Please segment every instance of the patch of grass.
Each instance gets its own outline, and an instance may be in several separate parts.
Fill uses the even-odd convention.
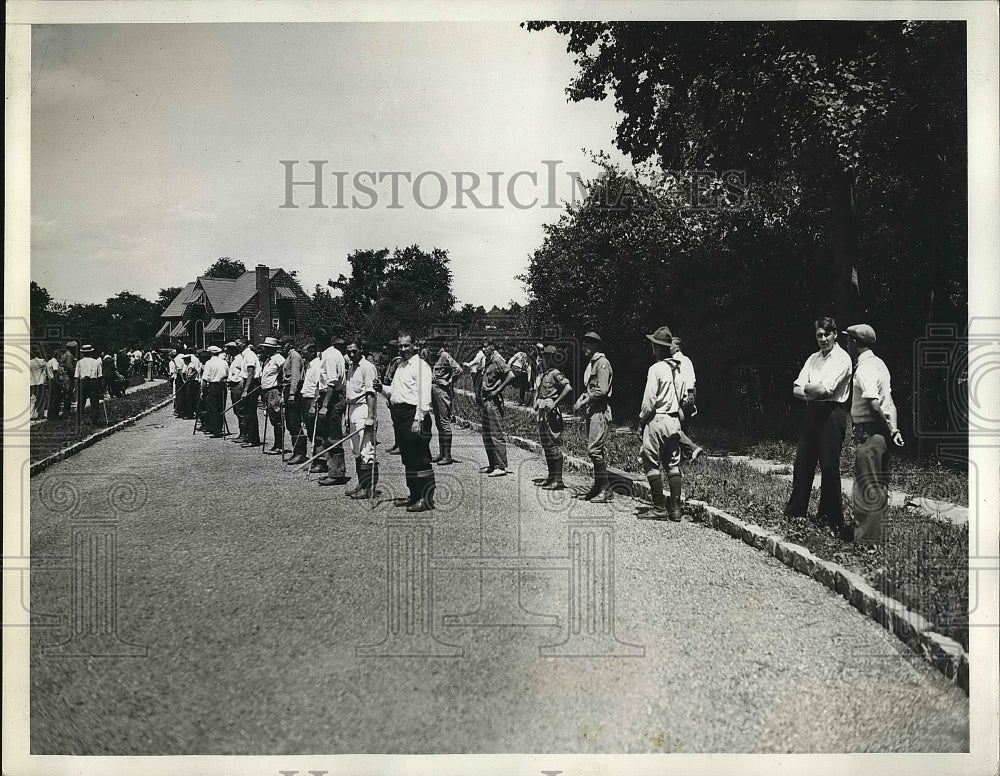
[[[32,427],[30,445],[30,462],[38,461],[87,437],[106,426],[94,426],[91,421],[89,403],[83,416],[79,435],[77,431],[75,411],[70,416],[57,420],[46,420]],[[171,388],[169,382],[143,390],[131,393],[121,397],[104,399],[108,417],[108,425],[113,425],[138,414],[171,396]]]
[[[940,632],[955,639],[968,650],[968,526],[958,526],[899,508],[890,507],[884,526],[884,546],[872,553],[841,540],[834,532],[808,518],[787,518],[783,513],[791,485],[773,473],[761,473],[741,463],[720,459],[706,460],[685,468],[684,497],[701,500],[803,546],[818,556],[837,563],[863,576],[876,589],[897,599],[935,624]],[[639,438],[635,431],[621,427],[610,436],[605,455],[610,465],[639,476]],[[537,440],[537,429],[532,415],[509,408],[504,418],[507,433]],[[563,437],[564,450],[571,455],[586,458],[585,426],[579,419],[568,420]],[[470,396],[456,395],[456,414],[468,420],[478,420],[480,413]],[[688,504],[684,511],[697,522],[706,520],[704,510]],[[817,513],[818,491],[812,491],[809,513]],[[851,519],[850,499],[844,498],[845,517]],[[773,460],[782,460],[782,456],[768,455]]]

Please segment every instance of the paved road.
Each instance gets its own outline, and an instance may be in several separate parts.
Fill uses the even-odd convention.
[[[476,470],[485,459],[477,436],[459,430],[455,448],[463,463],[439,471],[438,509],[423,521],[381,502],[374,510],[292,472],[275,457],[191,433],[191,424],[174,419],[168,407],[31,480],[32,554],[50,568],[32,575],[32,616],[39,627],[59,622],[43,615],[73,615],[81,634],[102,627],[118,635],[90,641],[61,624],[32,630],[31,741],[33,753],[120,754],[246,754],[380,752],[714,752],[968,751],[968,698],[838,597],[759,551],[699,524],[637,521],[628,499],[609,507],[562,499],[541,503],[530,479],[544,473],[542,460],[517,449],[509,451],[515,477],[488,479]],[[127,652],[117,638],[145,646],[145,657],[62,658],[43,651],[48,644]],[[383,500],[402,492],[400,459],[382,454]],[[110,554],[117,556],[115,599],[103,594]]]

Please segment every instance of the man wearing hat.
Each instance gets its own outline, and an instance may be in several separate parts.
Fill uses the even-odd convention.
[[[280,340],[284,360],[282,378],[285,425],[290,437],[292,449],[292,455],[287,464],[300,464],[306,462],[307,442],[303,428],[303,418],[301,393],[305,372],[302,356],[296,348],[293,338],[289,335],[284,335]]]
[[[234,341],[225,343],[224,348],[228,364],[226,386],[228,390],[230,406],[238,427],[238,432],[233,441],[239,443],[244,442],[245,423],[244,416],[246,403],[242,402],[244,381],[243,376],[243,360],[239,345]]]
[[[213,438],[223,438],[223,413],[225,404],[226,388],[229,370],[229,366],[221,355],[222,349],[214,345],[207,348],[209,357],[205,363],[202,372],[202,391],[205,410],[205,420],[203,430]]]
[[[241,446],[246,448],[260,446],[261,442],[258,409],[258,405],[260,401],[260,383],[261,365],[260,360],[252,344],[241,337],[236,340],[238,348],[242,348],[240,355],[242,360],[243,394],[241,407],[243,414],[243,426],[241,430],[244,440]]]
[[[432,369],[432,408],[438,433],[439,455],[432,460],[440,465],[450,465],[454,462],[451,455],[453,436],[452,429],[454,394],[454,380],[463,374],[462,368],[446,349],[446,343],[440,339],[433,339],[430,345],[436,352]]]
[[[375,461],[376,427],[376,392],[374,386],[378,379],[377,369],[369,360],[363,357],[361,344],[356,337],[347,342],[346,349],[348,364],[345,387],[347,432],[354,435],[350,440],[358,480],[355,488],[346,491],[346,495],[355,499],[367,499],[372,497],[372,492],[378,482],[379,472]]]
[[[306,366],[301,392],[305,432],[313,443],[310,455],[314,456],[322,450],[322,437],[317,438],[316,425],[317,402],[321,372],[321,360],[316,354],[316,347],[314,343],[308,343],[302,348],[303,359]],[[310,473],[327,471],[327,463],[324,457],[314,458],[309,469]]]
[[[508,461],[503,423],[504,411],[503,391],[516,377],[506,362],[495,349],[495,343],[491,340],[485,340],[483,347],[485,359],[477,402],[481,410],[482,435],[487,456],[487,465],[479,470],[491,477],[500,477],[509,474]]]
[[[183,372],[186,362],[185,356],[186,350],[186,345],[180,344],[172,358],[172,362],[174,378],[173,391],[174,389],[174,412],[176,416],[183,417],[182,407],[183,403]]]
[[[546,478],[533,481],[545,490],[561,490],[565,488],[562,477],[563,469],[563,455],[561,447],[561,436],[563,428],[563,420],[559,405],[571,392],[572,386],[562,372],[555,365],[557,350],[553,345],[543,346],[539,359],[538,375],[534,387],[535,394],[534,405],[537,415],[539,437],[544,453],[548,473]]]
[[[605,446],[612,418],[609,400],[612,394],[613,371],[610,362],[602,351],[603,341],[597,333],[589,332],[583,338],[582,349],[587,362],[584,374],[585,390],[573,405],[573,412],[584,411],[587,417],[588,433],[588,455],[594,467],[594,482],[589,491],[576,497],[596,503],[609,503],[613,496],[610,485],[605,457]]]
[[[330,447],[343,438],[343,414],[346,407],[345,393],[346,383],[346,365],[343,355],[339,349],[332,344],[333,339],[329,332],[322,330],[316,334],[317,349],[320,353],[321,365],[319,391],[317,395],[317,435],[322,436],[323,442],[322,449],[327,449],[327,474],[318,481],[321,486],[344,485],[350,478],[346,474],[345,455],[342,444],[332,448]]]
[[[76,366],[76,353],[79,346],[76,341],[68,341],[59,358],[59,371],[58,380],[62,388],[61,397],[61,408],[57,408],[57,415],[69,415],[76,390],[75,378]]]
[[[889,462],[890,441],[897,447],[902,447],[904,443],[897,425],[897,412],[891,394],[891,379],[886,363],[871,350],[877,340],[874,329],[869,324],[856,324],[847,328],[849,354],[856,360],[853,382],[851,413],[856,451],[852,500],[854,520],[853,538],[856,544],[877,545],[882,544],[882,522],[888,507]]]
[[[272,456],[283,454],[284,428],[282,417],[282,378],[285,359],[279,351],[279,342],[273,337],[266,337],[261,344],[262,357],[261,376],[260,386],[265,406],[266,415],[273,432],[273,440],[272,447],[264,453]]]
[[[807,359],[793,385],[793,396],[805,403],[793,474],[792,490],[784,515],[792,517],[806,517],[817,460],[821,470],[821,493],[817,518],[837,531],[844,531],[841,497],[840,455],[846,433],[846,403],[849,398],[852,366],[850,356],[837,344],[838,328],[835,320],[827,316],[814,321],[814,336],[820,349]]]
[[[79,390],[79,413],[83,412],[87,401],[90,401],[93,426],[101,425],[100,418],[100,406],[103,396],[102,368],[101,363],[94,355],[94,348],[90,345],[83,345],[80,349],[81,358],[76,362],[74,376],[78,382]]]
[[[651,490],[653,506],[648,509],[640,509],[640,514],[648,518],[658,519],[667,518],[677,523],[681,520],[680,506],[682,482],[680,467],[682,403],[688,392],[681,365],[671,357],[673,345],[671,331],[667,326],[661,326],[654,333],[645,335],[650,340],[655,361],[649,368],[638,420],[642,436],[641,462]],[[663,482],[663,468],[667,469],[669,492],[669,511],[665,502]]]

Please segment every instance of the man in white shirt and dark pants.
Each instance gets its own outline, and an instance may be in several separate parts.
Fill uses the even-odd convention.
[[[431,424],[432,371],[429,365],[421,359],[414,348],[412,336],[409,332],[401,331],[398,337],[398,348],[402,360],[395,372],[390,388],[377,381],[374,387],[388,399],[391,405],[397,439],[406,473],[406,483],[410,495],[395,500],[396,506],[406,506],[408,512],[423,512],[434,508],[433,498],[435,482],[430,450]]]
[[[349,365],[346,376],[347,430],[349,434],[357,434],[350,439],[358,479],[356,487],[346,491],[346,495],[355,499],[369,499],[378,481],[378,472],[375,460],[376,408],[376,396],[374,385],[378,378],[378,373],[374,364],[363,356],[360,341],[351,338],[345,346]]]
[[[223,413],[225,404],[226,386],[229,370],[229,365],[222,357],[220,348],[214,345],[207,348],[211,356],[205,364],[202,373],[202,389],[204,398],[205,414],[204,430],[213,438],[223,438]]]
[[[79,411],[81,415],[89,398],[92,414],[92,421],[94,426],[100,425],[100,405],[103,395],[102,368],[100,360],[94,358],[94,348],[89,345],[84,345],[80,350],[81,356],[75,367],[75,376],[79,386]]]
[[[316,343],[321,359],[319,391],[317,401],[317,435],[323,438],[323,450],[343,439],[343,415],[346,408],[345,392],[346,378],[346,365],[342,353],[333,345],[331,335],[325,331],[319,331],[316,336]],[[318,481],[320,486],[344,485],[350,478],[346,474],[345,455],[342,444],[328,450],[326,455],[327,463],[327,474]]]
[[[284,425],[282,417],[282,384],[283,368],[285,359],[278,350],[280,343],[273,337],[268,337],[263,340],[260,347],[265,358],[262,364],[260,388],[265,400],[265,411],[273,431],[273,443],[271,449],[263,452],[270,455],[280,454],[284,452],[283,444],[284,440]]]
[[[817,518],[842,533],[844,529],[841,494],[840,457],[846,432],[846,403],[849,398],[852,366],[850,357],[837,343],[838,329],[834,318],[824,316],[815,322],[815,339],[820,349],[808,358],[793,385],[793,396],[805,403],[794,468],[792,491],[785,509],[785,516],[806,517],[817,460],[821,470],[821,493]]]
[[[870,349],[876,342],[875,330],[867,324],[857,324],[847,328],[849,354],[857,359],[853,382],[851,410],[856,451],[852,500],[854,523],[853,539],[856,544],[875,545],[882,544],[882,521],[888,506],[889,464],[890,440],[897,447],[903,447],[903,440],[897,425],[897,412],[891,394],[891,380],[887,365]]]

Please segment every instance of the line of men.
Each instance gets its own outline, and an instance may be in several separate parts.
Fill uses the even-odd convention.
[[[99,355],[92,345],[86,344],[79,348],[77,341],[69,341],[63,346],[56,348],[48,360],[43,357],[40,347],[34,345],[29,367],[31,393],[29,418],[33,420],[58,420],[71,414],[78,391],[81,413],[90,403],[91,419],[94,425],[100,425],[108,418],[101,411],[104,396],[117,397],[124,395],[128,382],[121,372],[123,358],[127,365],[127,356],[105,349]]]

